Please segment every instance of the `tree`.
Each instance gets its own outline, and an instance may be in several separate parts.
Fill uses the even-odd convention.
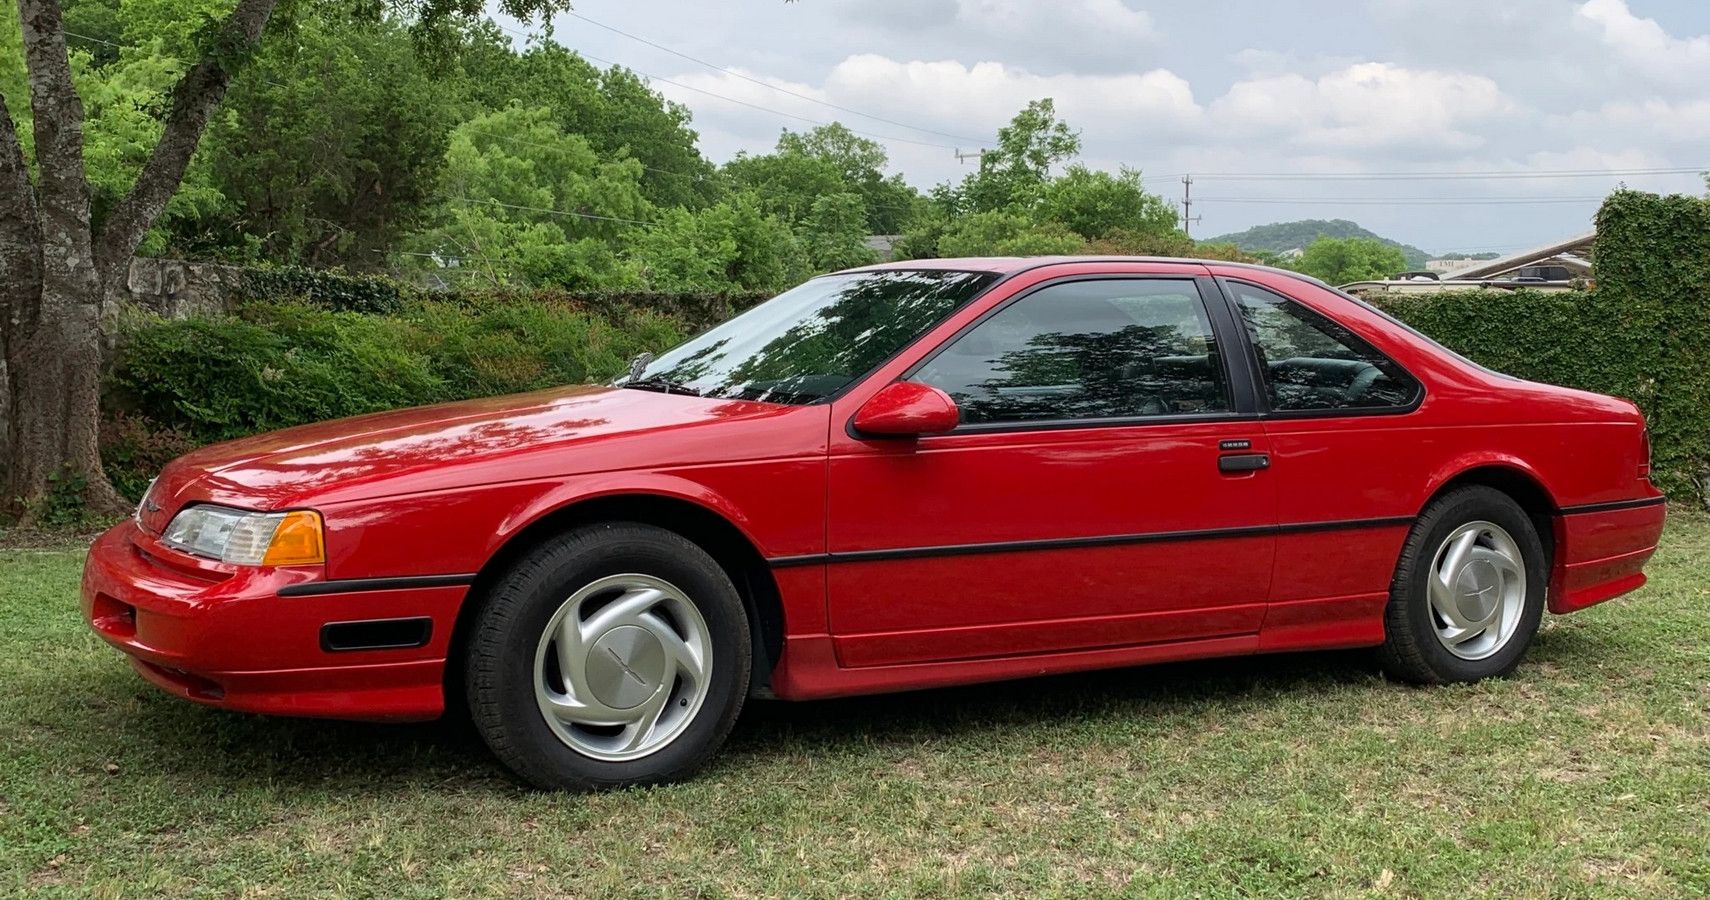
[[[1036,223],[1018,212],[1010,210],[995,210],[962,217],[951,224],[938,243],[938,256],[945,257],[989,256],[1062,255],[1082,252],[1086,244],[1085,240],[1066,226],[1055,222]]]
[[[550,108],[564,133],[582,135],[602,157],[630,157],[643,164],[643,192],[650,202],[660,207],[683,206],[698,208],[715,201],[724,191],[712,165],[698,152],[696,132],[689,127],[690,112],[680,104],[666,101],[635,73],[619,67],[601,70],[571,50],[550,41],[535,41],[520,55],[513,53],[502,34],[498,45],[463,57],[470,102],[477,112],[501,109],[512,103]]]
[[[1054,102],[1051,98],[1044,98],[1030,103],[998,132],[998,147],[981,155],[979,171],[965,179],[960,194],[969,211],[983,212],[1033,200],[1050,176],[1051,167],[1079,155],[1081,144],[1079,133],[1056,117]]]
[[[450,137],[433,225],[407,241],[417,260],[455,261],[457,268],[495,285],[512,283],[600,289],[634,286],[634,274],[621,271],[616,253],[621,242],[652,219],[653,209],[641,194],[641,164],[629,158],[604,163],[583,136],[561,132],[552,109],[513,106],[463,123]]]
[[[837,166],[831,161],[799,152],[776,152],[757,155],[739,153],[723,166],[723,171],[735,190],[753,195],[763,211],[794,227],[805,221],[816,199],[830,194],[847,192],[849,188]]]
[[[464,117],[450,79],[416,51],[407,27],[395,21],[369,22],[330,9],[325,15],[300,17],[290,40],[267,44],[236,80],[220,114],[212,122],[196,158],[231,208],[217,219],[176,222],[171,227],[174,251],[188,256],[259,257],[270,261],[361,270],[381,268],[404,235],[419,225],[433,200],[451,131]]]
[[[635,236],[630,254],[646,282],[656,290],[707,291],[756,290],[781,290],[805,276],[805,258],[788,224],[764,212],[758,197],[748,193],[736,193],[700,211],[676,208],[665,211],[658,222]]]
[[[180,187],[202,135],[240,68],[253,56],[279,0],[238,0],[195,32],[193,59],[173,86],[158,138],[129,188],[113,206],[97,217],[85,154],[86,110],[75,81],[60,0],[17,0],[19,35],[27,77],[27,96],[0,95],[0,350],[8,366],[11,421],[4,502],[19,505],[27,522],[56,482],[85,483],[87,503],[101,512],[118,512],[126,506],[105,476],[97,447],[104,305],[126,275],[132,257]],[[480,7],[461,0],[417,0],[396,4],[418,28],[426,48],[444,47],[434,39],[446,22],[468,17]],[[499,0],[499,11],[521,18],[568,7],[566,0]],[[32,141],[28,157],[13,119],[14,105],[21,117],[27,107]]]
[[[831,271],[871,264],[877,256],[864,242],[866,231],[866,214],[861,197],[853,193],[838,193],[820,197],[813,204],[802,230],[804,248],[810,264],[818,271]]]
[[[866,228],[870,234],[897,234],[918,213],[919,193],[898,174],[887,177],[884,172],[889,163],[884,147],[879,142],[858,135],[840,123],[834,122],[802,133],[785,130],[778,141],[777,150],[780,155],[795,154],[824,161],[838,171],[846,188],[860,195],[866,210]]]
[[[1333,286],[1352,282],[1387,278],[1406,269],[1406,259],[1401,249],[1372,239],[1321,237],[1311,243],[1291,265],[1295,270],[1318,278]]]
[[[1077,164],[1070,166],[1063,176],[1051,180],[1043,186],[1036,214],[1041,219],[1058,222],[1090,240],[1119,231],[1150,234],[1169,234],[1177,230],[1176,211],[1166,199],[1144,191],[1139,172],[1125,167],[1117,174],[1094,170]]]

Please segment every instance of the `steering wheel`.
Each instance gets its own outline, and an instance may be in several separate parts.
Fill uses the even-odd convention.
[[[1382,374],[1380,370],[1374,365],[1367,363],[1356,375],[1345,390],[1343,396],[1344,402],[1352,404],[1359,401]]]

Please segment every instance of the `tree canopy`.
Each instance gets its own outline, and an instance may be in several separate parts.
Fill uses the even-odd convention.
[[[520,39],[451,0],[425,0],[398,13],[375,15],[368,7],[300,1],[287,6],[233,80],[170,201],[141,244],[143,254],[395,273],[428,282],[608,289],[651,287],[778,289],[807,274],[871,262],[867,235],[897,235],[897,256],[1087,252],[1094,242],[1198,252],[1178,229],[1173,204],[1145,189],[1138,169],[1101,170],[1079,161],[1080,137],[1047,97],[1028,103],[997,135],[974,173],[923,193],[893,169],[884,145],[837,122],[781,132],[771,152],[745,153],[716,166],[701,153],[688,109],[667,100],[630,69],[596,65],[549,38]],[[65,10],[74,74],[86,107],[85,148],[96,226],[124,197],[162,133],[175,84],[208,48],[208,31],[231,11],[234,0],[68,0]],[[0,92],[27,98],[26,73],[16,54],[0,54]],[[28,156],[33,137],[26,103],[9,107]],[[4,16],[0,46],[18,43],[16,16]],[[535,9],[555,7],[555,0],[512,0]]]
[[[1286,262],[1290,267],[1333,285],[1387,278],[1405,270],[1407,262],[1401,249],[1377,240],[1357,237],[1345,238],[1320,237],[1307,246],[1298,258]]]

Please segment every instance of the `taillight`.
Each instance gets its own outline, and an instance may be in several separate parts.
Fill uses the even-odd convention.
[[[1651,442],[1648,431],[1648,427],[1641,429],[1642,460],[1638,472],[1639,477],[1648,480],[1651,470],[1651,457],[1652,451]]]

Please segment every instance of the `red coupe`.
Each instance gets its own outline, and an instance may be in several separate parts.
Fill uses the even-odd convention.
[[[1181,659],[1319,648],[1373,647],[1395,678],[1431,684],[1504,675],[1520,662],[1545,612],[1567,613],[1638,588],[1665,521],[1664,497],[1650,483],[1646,424],[1631,402],[1507,377],[1472,363],[1360,301],[1288,271],[1182,259],[935,259],[820,276],[655,358],[641,357],[613,386],[581,386],[319,423],[197,450],[166,467],[131,520],[102,535],[88,556],[81,603],[92,627],[156,686],[198,703],[250,712],[379,720],[431,719],[460,702],[497,756],[534,785],[581,788],[656,782],[686,775],[718,749],[749,696],[808,700]]]

